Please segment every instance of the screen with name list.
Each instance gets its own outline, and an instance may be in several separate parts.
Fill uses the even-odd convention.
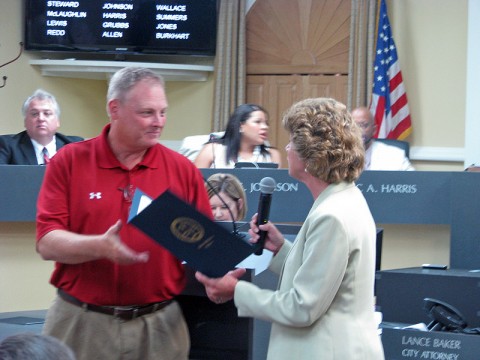
[[[121,0],[105,1],[95,0],[69,1],[47,0],[26,0],[25,45],[27,50],[107,52],[181,54],[213,55],[215,51],[217,16],[217,0],[183,0],[179,1],[151,0]]]

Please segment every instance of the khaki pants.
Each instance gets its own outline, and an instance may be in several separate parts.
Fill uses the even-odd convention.
[[[88,311],[64,301],[58,295],[47,314],[43,333],[56,337],[71,347],[78,360],[146,360],[150,359],[163,360],[184,360],[188,359],[190,343],[188,329],[179,306],[175,301],[164,308],[153,313],[128,321],[122,320],[109,315]]]

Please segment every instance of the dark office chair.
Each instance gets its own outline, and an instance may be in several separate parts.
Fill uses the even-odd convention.
[[[388,145],[390,145],[398,147],[404,150],[405,152],[406,157],[409,158],[409,143],[406,141],[399,140],[395,139],[391,139],[380,138],[376,139],[375,140],[375,141],[382,142]]]

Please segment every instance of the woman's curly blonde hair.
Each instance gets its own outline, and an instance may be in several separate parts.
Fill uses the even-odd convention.
[[[290,134],[293,148],[306,165],[306,171],[312,175],[328,183],[337,183],[343,181],[351,182],[357,179],[361,174],[364,168],[365,154],[362,140],[361,131],[352,118],[345,105],[331,98],[309,98],[296,103],[283,115],[283,126]]]

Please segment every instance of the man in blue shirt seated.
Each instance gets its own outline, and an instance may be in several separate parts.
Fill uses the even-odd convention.
[[[0,136],[0,164],[23,165],[44,165],[48,164],[50,158],[55,155],[58,149],[67,144],[83,140],[83,138],[76,136],[67,136],[57,132],[60,125],[60,111],[59,106],[54,96],[42,89],[38,89],[29,97],[25,101],[22,108],[25,130],[15,135],[4,135]]]

